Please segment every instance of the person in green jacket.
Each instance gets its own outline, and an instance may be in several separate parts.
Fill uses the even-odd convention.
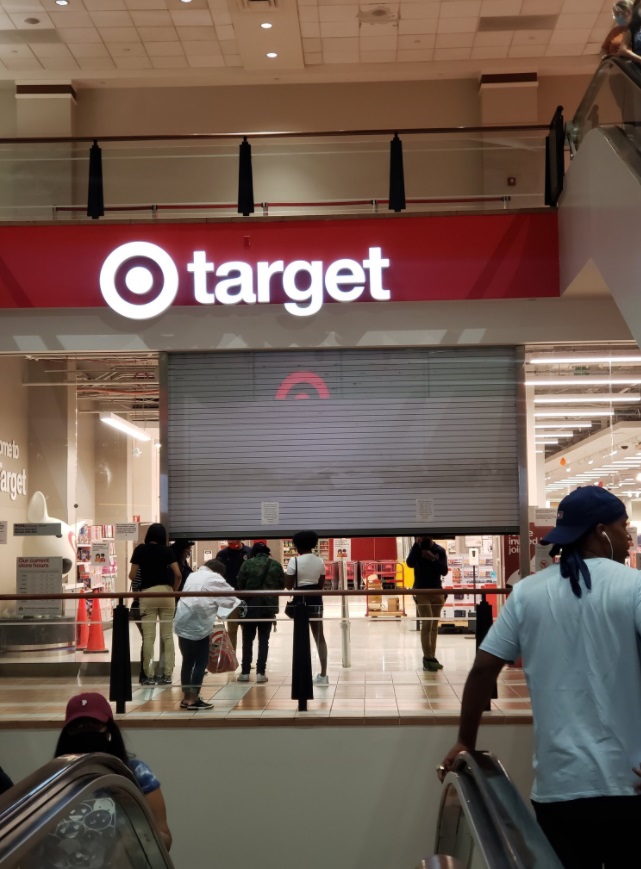
[[[246,615],[242,622],[242,656],[241,673],[238,677],[239,682],[249,682],[253,653],[253,644],[258,633],[258,654],[256,666],[256,683],[266,683],[268,679],[265,673],[269,647],[269,639],[274,619],[279,609],[279,596],[249,597]],[[242,598],[242,590],[282,590],[285,586],[283,567],[275,560],[270,558],[270,549],[265,543],[255,543],[252,548],[250,558],[243,563],[237,576],[237,594]]]

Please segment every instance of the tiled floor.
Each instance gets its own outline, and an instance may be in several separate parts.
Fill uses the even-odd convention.
[[[455,723],[464,683],[475,653],[475,641],[462,635],[439,635],[437,654],[445,669],[434,674],[422,671],[420,642],[413,616],[390,620],[365,620],[357,607],[351,607],[357,616],[350,623],[351,666],[344,668],[340,614],[330,606],[326,609],[325,632],[329,649],[329,686],[314,686],[314,699],[309,701],[307,712],[297,712],[297,702],[290,698],[291,624],[287,619],[280,620],[277,633],[271,637],[267,684],[255,685],[253,670],[250,683],[237,683],[234,675],[206,675],[202,696],[215,704],[213,710],[194,713],[178,709],[182,693],[178,683],[180,659],[174,671],[175,685],[159,687],[133,687],[133,697],[124,716],[128,726],[147,726],[152,719],[158,725],[175,727],[181,721],[195,726],[230,725],[301,723],[325,724],[374,723],[404,724]],[[0,727],[27,721],[38,727],[61,722],[68,697],[81,690],[98,690],[108,695],[108,678],[92,676],[86,658],[80,653],[66,655],[65,660],[79,660],[76,677],[42,679],[38,677],[37,657],[33,655],[34,677],[2,677],[0,697]],[[497,696],[487,717],[493,724],[531,722],[530,701],[522,671],[505,669],[501,677]],[[138,635],[132,625],[132,653],[139,648]],[[3,664],[10,659],[2,655]],[[318,663],[313,649],[313,662]]]

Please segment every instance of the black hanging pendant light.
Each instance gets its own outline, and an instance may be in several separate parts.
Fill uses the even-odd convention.
[[[87,207],[87,216],[93,219],[98,219],[104,215],[103,179],[102,168],[102,157],[101,150],[95,139],[90,149],[89,158],[88,196]]]
[[[254,202],[251,146],[246,137],[240,145],[239,164],[238,197],[238,212],[244,216],[248,216],[254,212]]]
[[[389,185],[389,209],[398,212],[405,210],[406,206],[404,179],[403,154],[403,149],[402,142],[396,132],[394,137],[390,142],[390,162]]]

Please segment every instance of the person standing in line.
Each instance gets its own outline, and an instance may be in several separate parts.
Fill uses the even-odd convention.
[[[294,589],[323,590],[325,581],[325,564],[319,556],[314,555],[312,551],[318,543],[318,535],[312,531],[300,531],[293,536],[292,541],[299,555],[291,558],[288,563],[286,574],[286,589]],[[323,601],[322,596],[302,597],[301,602],[307,605],[310,611],[310,629],[316,645],[320,663],[320,673],[314,677],[314,683],[318,685],[328,685],[327,665],[328,653],[326,641],[324,637],[322,618],[323,614]]]
[[[531,699],[534,724],[534,783],[531,796],[537,819],[565,869],[616,869],[636,863],[641,805],[638,779],[641,775],[641,573],[624,565],[630,544],[625,504],[607,489],[588,485],[569,494],[559,504],[555,528],[542,540],[561,560],[516,585],[478,651],[463,693],[458,740],[444,759],[438,773],[442,781],[460,751],[475,750],[479,725],[502,667],[521,656]]]
[[[442,589],[442,580],[449,571],[446,550],[435,542],[430,534],[416,538],[406,560],[407,566],[414,569],[414,590],[427,589]],[[421,621],[421,642],[423,657],[423,670],[433,672],[444,668],[435,656],[438,633],[438,620],[448,595],[444,594],[438,595],[415,595],[417,616]]]
[[[242,666],[238,681],[243,682],[249,681],[253,654],[253,644],[258,633],[258,652],[256,668],[256,683],[267,683],[266,669],[271,629],[279,608],[279,596],[267,596],[259,598],[249,598],[247,602],[247,612],[242,622]],[[237,588],[242,597],[242,590],[281,590],[285,588],[284,571],[279,562],[271,558],[269,546],[261,542],[256,542],[252,547],[250,559],[244,562],[240,569],[237,579]]]
[[[192,572],[192,568],[189,562],[192,548],[195,544],[192,540],[180,538],[173,541],[170,546],[175,552],[179,569],[181,574],[181,581],[177,590],[182,592],[187,579]],[[173,574],[170,578],[173,584]]]
[[[251,552],[250,548],[243,544],[242,539],[228,539],[227,545],[218,552],[215,559],[221,561],[225,565],[226,571],[225,576],[226,580],[232,587],[236,588],[238,574],[243,564],[250,556]],[[237,648],[237,638],[240,614],[239,612],[232,612],[229,617],[228,626],[228,636],[235,652]]]
[[[197,596],[180,598],[174,620],[174,630],[178,637],[179,646],[182,656],[181,679],[183,695],[179,708],[191,711],[207,710],[213,708],[213,704],[205,701],[199,696],[208,663],[210,640],[216,618],[222,608],[231,611],[241,603],[234,593],[234,589],[224,580],[225,568],[222,562],[212,559],[188,576],[183,591],[194,592],[230,592],[228,597]]]
[[[143,636],[143,668],[147,678],[143,684],[152,685],[156,683],[154,675],[154,651],[156,636],[156,623],[160,618],[160,632],[164,653],[163,673],[157,678],[160,684],[171,685],[175,659],[175,653],[172,627],[175,608],[174,599],[154,597],[154,593],[158,594],[177,590],[181,580],[181,575],[174,550],[167,546],[167,533],[163,524],[153,522],[147,531],[144,543],[137,546],[132,554],[129,578],[132,582],[136,579],[137,570],[140,569],[140,608]],[[168,568],[173,576],[173,586],[168,579]]]

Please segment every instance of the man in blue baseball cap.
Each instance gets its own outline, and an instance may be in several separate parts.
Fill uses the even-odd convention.
[[[438,772],[442,780],[460,751],[475,749],[481,714],[489,705],[496,679],[504,665],[521,657],[531,697],[535,742],[532,800],[539,823],[566,869],[597,869],[630,865],[630,855],[637,852],[637,838],[641,815],[641,796],[637,791],[641,769],[641,664],[638,644],[641,640],[641,573],[624,565],[630,544],[625,504],[608,490],[593,485],[577,489],[560,502],[555,527],[541,542],[552,545],[551,555],[561,555],[558,562],[516,585],[478,651],[463,694],[458,740],[445,758]]]

